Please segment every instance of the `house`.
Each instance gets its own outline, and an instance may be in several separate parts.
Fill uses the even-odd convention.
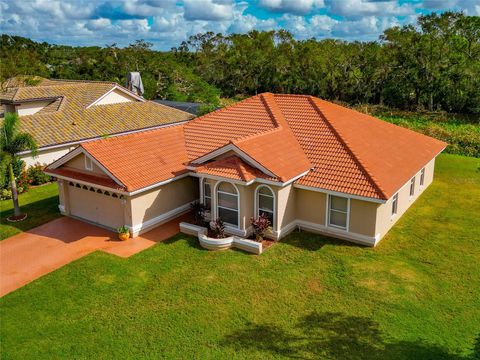
[[[202,105],[201,103],[189,102],[174,101],[157,99],[154,101],[160,104],[178,109],[189,113],[196,116],[199,114],[200,106]]]
[[[5,112],[16,112],[20,117],[20,123],[21,131],[30,133],[35,139],[39,147],[37,157],[32,157],[30,152],[23,152],[18,155],[26,162],[27,167],[38,163],[46,165],[66,154],[80,143],[109,136],[121,135],[143,130],[163,127],[191,120],[194,116],[188,113],[144,99],[123,87],[113,82],[54,80],[36,77],[30,82],[21,81],[15,78],[3,85],[3,90],[0,94],[0,104]]]
[[[211,219],[222,218],[230,235],[246,236],[251,232],[250,219],[264,213],[269,217],[273,225],[271,237],[278,239],[298,228],[368,245],[375,246],[394,224],[433,181],[435,157],[447,146],[443,142],[338,105],[310,96],[263,93],[183,124],[85,143],[47,167],[46,172],[58,178],[61,212],[108,228],[127,225],[134,237],[188,210],[191,203],[198,199],[209,208]]]

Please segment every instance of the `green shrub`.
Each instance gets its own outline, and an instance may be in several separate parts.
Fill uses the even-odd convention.
[[[1,191],[1,195],[0,200],[2,200],[11,199],[12,197],[12,191],[8,189],[2,189]]]
[[[29,167],[27,171],[27,177],[31,185],[39,185],[47,183],[51,181],[51,177],[43,172],[44,166],[38,163],[33,166]]]
[[[25,162],[19,158],[18,157],[14,157],[13,162],[13,168],[14,176],[18,179],[21,175],[21,174],[24,170],[25,166]],[[3,173],[1,177],[0,177],[3,181],[0,185],[1,189],[10,188],[9,172],[8,167],[9,166],[2,166],[1,168]]]

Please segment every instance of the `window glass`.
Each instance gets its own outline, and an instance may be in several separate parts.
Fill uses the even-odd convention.
[[[205,182],[204,183],[204,196],[207,197],[211,197],[211,188],[209,183]]]
[[[330,196],[331,202],[331,209],[333,209],[347,212],[348,203],[348,199],[343,197],[334,196]]]
[[[423,186],[424,185],[425,169],[424,167],[421,171],[420,180],[420,186]]]
[[[237,196],[235,195],[228,194],[219,192],[218,195],[218,204],[219,206],[235,210],[237,210],[237,204],[238,206],[237,200]]]
[[[226,182],[222,182],[218,187],[218,191],[227,192],[225,193],[235,194],[237,193],[235,187],[231,184]]]
[[[233,225],[238,226],[238,211],[234,210],[231,210],[219,207],[218,210],[218,216],[226,223]]]
[[[349,207],[348,206],[348,198],[330,195],[329,198],[329,212],[328,217],[329,221],[329,225],[336,227],[341,227],[339,228],[347,229],[347,223]]]
[[[211,188],[210,184],[205,181],[204,182],[204,199],[203,203],[204,205],[207,210],[211,210]]]
[[[410,183],[410,196],[414,196],[415,186],[415,178],[413,178]]]
[[[273,204],[274,202],[273,197],[267,196],[260,194],[259,195],[259,209],[263,210],[272,211],[273,211]]]
[[[397,214],[398,200],[398,194],[395,194],[392,201],[392,215],[393,215]]]
[[[344,228],[346,228],[347,222],[347,214],[345,213],[340,212],[336,211],[331,211],[330,216],[330,224]]]

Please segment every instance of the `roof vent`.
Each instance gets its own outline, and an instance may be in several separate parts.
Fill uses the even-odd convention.
[[[126,87],[131,91],[133,92],[139,96],[143,96],[144,92],[144,89],[141,77],[139,72],[129,72],[127,75],[126,83]]]

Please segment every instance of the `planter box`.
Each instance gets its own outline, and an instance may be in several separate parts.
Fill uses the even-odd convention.
[[[182,222],[180,225],[180,229],[183,233],[196,236],[198,237],[200,244],[204,248],[212,251],[221,250],[225,250],[233,247],[252,253],[257,254],[261,254],[263,250],[262,243],[251,240],[246,239],[235,236],[231,236],[221,239],[217,239],[208,237],[207,234],[208,233],[207,228],[187,223]]]

